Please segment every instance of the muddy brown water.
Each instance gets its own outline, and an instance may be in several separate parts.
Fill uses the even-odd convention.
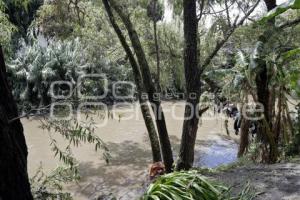
[[[137,108],[134,115],[126,109],[122,109],[116,112],[116,116],[123,116],[124,120],[114,119],[109,119],[106,125],[96,129],[96,134],[108,144],[112,157],[109,165],[106,165],[102,158],[101,153],[94,151],[94,145],[82,144],[77,148],[71,150],[79,162],[79,168],[82,179],[77,183],[69,184],[65,187],[71,192],[75,200],[79,200],[94,199],[98,197],[112,194],[119,199],[133,200],[138,198],[143,192],[147,183],[147,173],[148,167],[151,162],[151,152],[145,126],[137,104],[133,104],[133,108]],[[234,135],[231,119],[229,125],[231,136],[227,137],[224,125],[224,116],[214,115],[211,110],[204,116],[199,125],[195,150],[195,160],[194,165],[197,167],[216,167],[220,165],[230,163],[236,160],[238,137]],[[50,142],[48,132],[39,128],[40,124],[39,120],[22,119],[29,151],[28,164],[28,168],[30,176],[34,175],[41,163],[45,172],[49,172],[57,167],[60,163],[51,150],[49,146]],[[163,107],[166,117],[167,126],[174,151],[174,158],[176,158],[180,142],[182,127],[182,118],[184,111],[184,102],[164,102]],[[62,147],[66,142],[59,136],[54,137]],[[126,113],[134,116],[134,119],[126,120]]]

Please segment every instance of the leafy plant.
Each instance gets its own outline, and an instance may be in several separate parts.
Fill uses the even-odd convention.
[[[34,176],[30,178],[31,189],[34,199],[43,200],[54,200],[58,199],[65,200],[71,200],[71,194],[63,191],[63,184],[74,181],[79,179],[79,176],[75,175],[74,177],[74,174],[71,168],[64,166],[62,166],[58,167],[54,170],[48,175],[43,171],[42,165],[40,165]]]
[[[184,199],[201,199],[205,200],[214,199],[220,199],[219,197],[223,195],[227,188],[223,187],[220,185],[211,183],[203,177],[199,175],[194,171],[188,172],[176,172],[162,176],[155,181],[155,183],[152,183],[149,187],[142,200],[156,200],[161,199],[159,200]]]
[[[9,42],[11,38],[13,32],[15,32],[17,28],[9,21],[8,17],[4,12],[5,8],[5,4],[1,1],[0,2],[0,25],[1,23],[0,30],[0,45],[8,45]]]
[[[67,121],[69,120],[58,120],[46,119],[41,121],[41,128],[48,130],[50,139],[51,141],[50,145],[52,150],[56,156],[58,156],[60,160],[64,162],[64,164],[68,166],[72,169],[74,169],[74,172],[77,173],[77,163],[76,159],[72,156],[71,147],[78,147],[82,143],[87,143],[95,145],[95,151],[102,150],[102,154],[105,161],[109,164],[110,155],[109,150],[105,143],[93,132],[95,132],[96,124],[93,118],[86,113],[85,122],[78,121],[74,116],[73,120]],[[57,144],[57,142],[54,138],[51,130],[61,135],[65,140],[69,142],[65,149],[66,150],[61,150]]]
[[[32,45],[24,45],[22,49],[18,52],[17,56],[8,66],[9,77],[13,85],[13,93],[16,99],[21,106],[35,107],[43,105],[48,105],[51,103],[50,88],[51,84],[56,81],[69,81],[74,88],[77,84],[78,78],[83,75],[92,74],[106,74],[108,81],[108,94],[106,98],[113,99],[112,94],[112,84],[117,81],[124,81],[128,80],[128,73],[122,64],[110,61],[105,58],[97,59],[90,57],[89,52],[81,42],[79,38],[71,40],[57,41],[53,41],[48,45],[44,45],[34,39]],[[98,79],[87,78],[84,82],[84,90],[80,90],[84,95],[97,96],[101,96],[104,83]],[[68,91],[61,86],[61,88],[55,88],[55,92],[63,93]],[[119,95],[128,96],[128,91],[123,89]],[[72,99],[78,100],[77,95],[75,91],[72,91]]]
[[[33,44],[28,46],[25,45],[17,55],[16,59],[11,62],[8,66],[8,71],[13,82],[14,89],[13,92],[17,100],[21,100],[24,102],[28,102],[34,105],[45,105],[50,102],[49,90],[51,83],[55,81],[69,81],[75,84],[78,77],[81,75],[86,73],[90,66],[89,62],[84,58],[85,52],[78,38],[77,40],[65,41],[59,41],[53,42],[48,46],[44,47],[37,41],[33,41]]]
[[[254,193],[249,183],[248,183],[236,197],[230,197],[230,188],[225,187],[221,184],[210,181],[205,177],[200,175],[198,171],[189,171],[185,172],[181,172],[176,172],[164,175],[160,177],[153,183],[149,186],[146,192],[142,198],[142,200],[249,200],[254,198],[257,194]]]

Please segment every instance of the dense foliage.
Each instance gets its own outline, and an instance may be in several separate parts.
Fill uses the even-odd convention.
[[[112,96],[112,84],[117,81],[124,81],[129,79],[130,71],[124,67],[124,65],[112,62],[103,57],[95,61],[89,60],[88,52],[77,37],[77,39],[68,41],[52,41],[47,44],[40,44],[48,42],[42,41],[34,40],[31,45],[25,45],[19,51],[16,57],[16,59],[12,60],[8,66],[11,81],[14,87],[13,93],[15,97],[20,104],[24,108],[29,105],[33,107],[49,105],[51,101],[50,87],[53,82],[58,81],[69,81],[75,89],[79,77],[88,74],[106,74],[109,82],[109,96]],[[103,89],[103,84],[95,82],[97,80],[90,80],[90,82],[85,85],[86,91],[82,91],[86,95],[90,95],[99,96]],[[61,91],[67,93],[67,94],[74,91]],[[76,93],[72,96],[76,98]],[[64,88],[57,88],[62,90]],[[59,93],[60,91],[54,91]]]
[[[129,1],[103,0],[0,0],[0,44],[5,50],[8,77],[22,117],[31,114],[49,113],[49,108],[52,102],[69,102],[75,108],[83,99],[78,97],[78,81],[82,75],[100,74],[108,78],[107,96],[97,100],[111,104],[122,99],[117,99],[113,94],[113,84],[119,81],[136,82],[137,89],[130,101],[146,102],[140,97],[143,92],[150,94],[158,92],[166,99],[182,99],[186,94],[196,94],[196,101],[187,95],[186,99],[195,104],[199,103],[198,99],[207,100],[206,95],[215,97],[208,100],[218,104],[226,100],[226,103],[239,102],[241,106],[250,102],[261,103],[265,108],[262,119],[257,122],[258,129],[256,138],[250,141],[249,127],[252,120],[242,119],[239,156],[250,154],[254,161],[273,163],[288,156],[300,155],[300,107],[298,101],[300,94],[300,11],[300,0],[290,0],[281,5],[268,5],[271,1],[264,1],[266,7],[258,1],[226,0],[195,0],[191,7],[196,9],[193,20],[186,19],[187,5],[182,3],[188,1],[133,0]],[[52,135],[49,135],[51,149],[67,168],[59,168],[52,174],[48,176],[39,171],[32,179],[32,189],[37,198],[45,199],[57,196],[67,199],[71,198],[69,194],[62,193],[60,182],[78,179],[77,162],[72,153],[72,149],[82,143],[92,143],[96,150],[100,149],[106,162],[109,163],[109,150],[103,141],[95,134],[95,120],[86,113],[86,123],[82,124],[76,119],[58,121],[45,118],[41,127],[59,134],[69,143],[66,147],[60,147]],[[208,181],[194,172],[175,172],[163,176],[151,184],[143,198],[147,200],[170,199],[248,199],[240,195],[236,198],[230,197],[229,189]],[[173,171],[173,154],[166,126],[165,119],[157,119],[154,106],[145,105],[142,109],[148,132],[152,128],[153,137],[156,141],[160,161],[166,161],[165,153],[169,153],[170,162],[167,170]],[[190,153],[186,158],[187,169],[192,167],[194,147],[199,120],[196,116],[194,121],[185,123],[181,150]],[[105,83],[96,79],[89,79],[82,83],[84,96],[98,96],[104,93]],[[53,97],[50,86],[57,81],[66,81],[70,83],[73,90],[63,85],[54,88],[54,94],[65,96],[70,93],[71,97],[67,99]],[[120,89],[119,93],[126,96],[131,92],[129,87]],[[161,108],[161,101],[149,98],[150,102]],[[188,26],[195,31],[189,35]],[[64,110],[59,110],[58,114],[64,114]],[[108,117],[100,115],[101,120]],[[185,115],[191,110],[187,109]]]

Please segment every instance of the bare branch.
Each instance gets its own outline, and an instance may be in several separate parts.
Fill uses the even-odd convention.
[[[245,15],[240,21],[237,25],[238,26],[243,25],[243,24],[253,12],[258,5],[259,5],[260,1],[261,0],[258,0],[254,5]]]
[[[204,108],[199,110],[199,116],[201,117],[209,108],[210,107],[206,107]]]
[[[227,15],[228,26],[231,27],[231,22],[229,12],[229,8],[227,3],[229,2],[226,0],[225,1],[225,2],[226,15]]]
[[[198,17],[197,18],[198,21],[200,21],[203,15],[203,11],[205,6],[204,7],[205,1],[206,0],[201,0],[201,4],[199,1],[200,7],[200,13]]]
[[[209,2],[209,6],[212,8],[213,12],[204,12],[203,10],[203,15],[209,15],[214,14],[214,15],[222,13],[226,11],[226,8],[218,11],[216,11],[213,9],[211,4]],[[235,2],[231,3],[228,7],[228,9],[232,7],[233,6]]]
[[[237,15],[234,21],[233,25],[236,26],[238,19],[239,19],[239,15]]]
[[[210,2],[208,3],[210,8],[211,8],[213,12],[211,13],[216,16],[217,16],[217,13],[214,8],[213,5],[212,6]],[[224,9],[224,11],[225,11],[225,10]]]

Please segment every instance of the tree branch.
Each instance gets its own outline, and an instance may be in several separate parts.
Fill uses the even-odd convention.
[[[204,108],[199,110],[199,115],[200,117],[210,108],[208,106]]]
[[[292,21],[290,21],[279,26],[278,28],[286,28],[296,25],[300,23],[300,18],[298,18]]]
[[[201,0],[201,4],[200,1],[198,2],[200,5],[200,13],[198,17],[197,16],[198,23],[200,21],[203,15],[203,11],[205,6],[204,7],[205,0]]]
[[[213,12],[208,11],[206,12],[202,11],[204,12],[201,14],[205,15],[209,15],[213,14],[214,15],[222,13],[226,11],[226,8],[221,10],[217,11],[214,10],[212,5],[209,3],[209,5],[213,11]],[[232,2],[228,7],[228,9],[233,6],[235,2]]]
[[[229,28],[230,26],[231,28],[231,22],[229,12],[229,8],[227,2],[228,4],[227,0],[225,0],[225,6],[226,14]]]
[[[230,37],[239,26],[243,25],[243,24],[247,18],[248,18],[258,5],[260,1],[261,0],[258,0],[254,5],[246,14],[237,24],[238,19],[238,15],[236,18],[232,26],[228,31],[224,38],[222,40],[218,41],[214,49],[211,53],[205,60],[201,66],[200,69],[202,74],[206,67],[211,63],[212,59],[216,56],[219,51],[224,45],[228,40]]]

